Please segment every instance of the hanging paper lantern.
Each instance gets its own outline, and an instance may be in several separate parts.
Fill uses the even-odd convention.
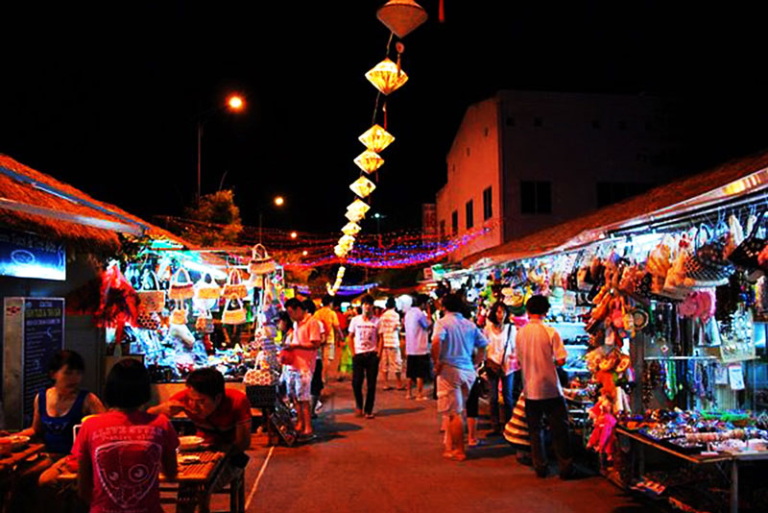
[[[367,149],[378,154],[391,144],[396,139],[380,126],[376,124],[359,137],[360,142],[365,145]]]
[[[334,253],[335,253],[337,257],[342,258],[346,258],[346,257],[351,250],[352,249],[347,249],[340,246],[341,245],[336,245],[334,248]]]
[[[426,10],[413,0],[391,0],[377,10],[377,18],[401,39],[414,30],[426,21],[428,17]]]
[[[378,154],[370,150],[366,150],[357,157],[354,161],[355,163],[360,169],[369,174],[379,169],[383,165],[384,161]]]
[[[367,212],[370,208],[370,206],[364,202],[359,199],[357,199],[347,207],[347,213],[357,218],[355,219],[349,219],[356,222],[363,218]]]
[[[371,194],[376,188],[375,184],[363,176],[360,176],[357,180],[350,185],[350,189],[361,198],[364,198]]]
[[[342,232],[346,235],[356,236],[361,230],[361,227],[357,224],[353,222],[350,222],[345,225],[342,229]]]
[[[358,212],[353,212],[348,210],[345,214],[345,217],[351,222],[356,223],[360,221],[364,218],[364,215]]]
[[[365,74],[366,78],[383,94],[388,95],[398,89],[406,83],[408,78],[405,72],[401,69],[389,58],[386,58]]]
[[[350,249],[354,246],[355,239],[353,236],[347,235],[343,235],[339,240],[339,244],[341,247],[350,248]]]

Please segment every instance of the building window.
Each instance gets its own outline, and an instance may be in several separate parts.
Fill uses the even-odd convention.
[[[599,208],[616,203],[644,192],[648,191],[653,185],[648,183],[612,182],[597,182],[597,207]]]
[[[452,164],[452,172],[455,172],[456,171],[456,167],[455,164]]]
[[[598,120],[592,120],[592,127],[595,129],[600,129],[601,127],[600,121]]]
[[[468,146],[466,149],[466,155],[469,156],[470,156],[470,149]]]
[[[534,126],[538,127],[542,127],[543,125],[543,121],[541,117],[535,117],[534,120]]]
[[[446,238],[446,224],[445,220],[441,220],[439,224],[439,231],[440,239],[443,240]]]
[[[474,224],[473,207],[473,200],[469,200],[465,206],[466,222],[466,229],[468,230],[472,228]]]
[[[552,203],[551,182],[545,181],[521,181],[521,213],[526,214],[552,214]]]
[[[515,126],[515,119],[514,117],[508,116],[506,119],[506,126]]]
[[[452,216],[452,233],[454,236],[458,234],[459,226],[458,212],[457,211],[453,211]]]
[[[489,133],[489,129],[490,128],[486,127],[484,129],[484,136],[487,137],[488,137]]]
[[[487,187],[483,192],[483,216],[485,222],[493,216],[492,203],[492,187]]]

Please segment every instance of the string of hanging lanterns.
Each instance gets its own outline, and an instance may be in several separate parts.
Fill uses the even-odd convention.
[[[396,45],[397,63],[389,58],[391,42],[394,36],[402,39],[428,19],[426,11],[414,0],[391,0],[377,10],[377,17],[391,32],[384,59],[365,74],[366,79],[378,90],[374,108],[372,126],[357,139],[367,148],[353,160],[361,171],[360,177],[348,187],[358,196],[347,208],[345,216],[349,222],[342,229],[343,234],[334,248],[334,253],[341,263],[334,284],[326,284],[329,295],[335,295],[341,286],[346,269],[345,264],[355,245],[355,239],[361,230],[359,223],[370,209],[370,205],[364,201],[376,190],[376,185],[365,176],[376,172],[384,165],[384,160],[379,154],[396,139],[393,135],[387,132],[386,100],[382,107],[384,114],[384,127],[376,123],[379,103],[382,94],[387,97],[408,82],[408,76],[402,69],[401,64],[404,45],[398,41]]]

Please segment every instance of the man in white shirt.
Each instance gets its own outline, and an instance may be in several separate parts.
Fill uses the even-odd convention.
[[[543,322],[550,307],[549,301],[545,296],[533,295],[525,305],[530,322],[518,331],[515,344],[516,356],[523,374],[526,411],[526,417],[529,428],[533,464],[538,477],[546,477],[548,473],[547,460],[544,450],[542,427],[542,418],[546,415],[551,430],[554,449],[558,461],[561,478],[566,479],[573,475],[573,471],[567,410],[556,368],[565,364],[567,353],[557,331]]]
[[[422,401],[427,399],[423,392],[424,380],[428,378],[430,373],[428,338],[428,333],[431,323],[430,317],[425,311],[428,304],[428,297],[422,293],[415,298],[414,306],[406,312],[404,322],[405,329],[407,364],[406,372],[408,380],[407,399],[413,399],[412,390],[415,380],[417,387],[417,400]]]
[[[383,365],[384,381],[384,385],[383,390],[392,390],[388,380],[390,371],[394,373],[396,377],[397,385],[397,390],[405,390],[401,379],[402,363],[402,359],[400,347],[400,317],[395,309],[396,305],[394,298],[389,298],[386,303],[386,311],[380,316],[378,326],[378,334],[382,348],[381,357],[381,364]]]
[[[362,300],[363,313],[353,318],[350,323],[349,332],[353,338],[351,349],[353,357],[353,370],[352,385],[356,403],[356,416],[366,416],[369,420],[374,418],[373,408],[375,400],[376,386],[381,348],[378,332],[378,320],[373,314],[374,299],[367,294]],[[364,404],[362,390],[364,381],[367,381],[367,390]]]
[[[292,343],[285,348],[293,353],[293,358],[288,371],[288,387],[289,393],[298,404],[298,418],[296,428],[302,438],[306,440],[314,438],[311,420],[311,387],[313,374],[315,367],[318,347],[320,346],[322,335],[321,323],[311,316],[302,302],[296,298],[291,298],[286,303],[286,309],[294,324]]]

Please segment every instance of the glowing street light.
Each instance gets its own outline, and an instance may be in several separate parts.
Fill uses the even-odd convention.
[[[303,250],[302,255],[306,257],[308,255],[308,251],[307,250]]]
[[[284,205],[285,201],[283,197],[281,196],[276,196],[273,201],[274,201],[274,204],[279,207]]]
[[[283,207],[285,204],[285,197],[278,195],[273,198],[272,202],[274,206],[279,207]],[[261,244],[263,240],[262,234],[263,222],[263,212],[261,208],[259,210],[259,244]]]
[[[244,99],[238,95],[231,95],[227,100],[227,104],[229,109],[233,111],[239,111],[243,109],[245,105]]]
[[[297,232],[293,231],[290,234],[290,238],[292,239],[296,239],[298,235]]]

